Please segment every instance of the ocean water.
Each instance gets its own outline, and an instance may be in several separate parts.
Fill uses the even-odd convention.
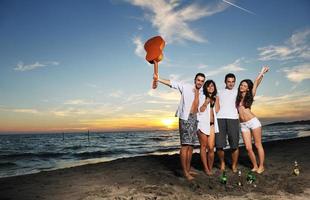
[[[36,173],[42,171],[71,167],[91,163],[103,162],[121,158],[153,154],[171,154],[178,153],[179,147],[179,136],[178,131],[147,131],[143,132],[131,132],[109,133],[90,133],[88,138],[88,133],[75,133],[61,134],[8,134],[0,135],[0,177],[5,177]],[[265,126],[263,129],[263,141],[269,141],[310,136],[310,125],[279,125],[277,126]],[[241,137],[240,139],[240,145],[243,145]],[[199,152],[197,148],[194,152]]]

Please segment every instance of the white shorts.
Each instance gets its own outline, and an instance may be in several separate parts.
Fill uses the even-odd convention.
[[[244,132],[249,132],[251,128],[252,129],[255,129],[261,127],[261,123],[260,122],[257,118],[258,117],[255,117],[250,120],[249,121],[240,123],[241,127],[241,131]]]

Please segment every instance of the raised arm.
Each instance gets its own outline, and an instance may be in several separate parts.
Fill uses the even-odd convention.
[[[158,82],[159,82],[170,87],[172,87],[171,84],[170,80],[164,79],[162,79],[158,77]]]
[[[257,88],[261,82],[263,78],[264,74],[268,72],[269,68],[268,66],[264,66],[259,74],[255,80],[254,83],[252,91],[253,97],[257,94],[256,93]]]
[[[154,80],[159,82],[170,87],[171,87],[171,83],[170,80],[163,79],[159,78],[159,74],[155,72],[153,75],[153,78]],[[158,62],[154,60],[153,63],[154,61],[154,65],[155,67],[153,68],[158,68]]]

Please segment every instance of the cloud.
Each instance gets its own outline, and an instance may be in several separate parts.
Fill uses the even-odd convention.
[[[153,115],[158,116],[171,116],[171,111],[164,110],[160,109],[161,110],[155,109],[146,109],[145,111],[144,109],[143,115],[146,115],[155,116]]]
[[[282,45],[271,45],[264,47],[262,47],[258,48],[259,54],[259,60],[265,61],[274,60],[280,60],[280,61],[293,59],[300,58],[308,60],[310,59],[310,29],[307,29],[303,31],[296,32]]]
[[[107,105],[102,105],[98,106],[98,105],[82,108],[78,107],[75,107],[78,105],[74,105],[69,107],[63,107],[51,110],[50,113],[56,116],[61,117],[74,117],[78,118],[80,116],[109,116],[116,113],[121,111],[124,108],[121,106],[117,106],[111,105],[105,104]]]
[[[179,80],[181,76],[178,74],[170,74],[169,77],[170,80],[178,81]]]
[[[151,98],[152,97],[158,98],[165,101],[179,101],[180,97],[179,92],[176,90],[171,90],[167,92],[161,92],[158,90],[149,90],[148,94]]]
[[[64,109],[51,111],[51,113],[57,116],[62,117],[71,116],[84,115],[88,113],[86,110],[74,108],[66,108],[68,109]]]
[[[92,102],[88,102],[83,100],[75,99],[77,100],[69,100],[67,101],[62,105],[57,108],[54,108],[43,111],[39,111],[35,109],[19,108],[7,108],[3,106],[0,105],[0,111],[19,113],[34,114],[42,116],[48,116],[52,115],[56,117],[66,117],[74,120],[83,117],[107,117],[114,116],[118,114],[123,110],[124,110],[124,107],[117,105]]]
[[[236,72],[247,70],[239,65],[241,65],[241,60],[242,62],[243,58],[241,58],[236,60],[232,63],[218,68],[219,69],[213,70],[206,72],[206,76],[212,76],[223,73]]]
[[[22,113],[23,113],[38,114],[39,112],[35,109],[12,109],[13,112]]]
[[[144,44],[140,37],[135,37],[133,40],[133,42],[136,46],[135,53],[136,55],[143,58],[145,57]]]
[[[49,62],[42,63],[36,62],[33,64],[26,65],[22,63],[24,62],[19,62],[15,68],[13,69],[16,71],[28,71],[33,70],[39,68],[50,66],[58,66],[59,64],[59,62],[53,61]]]
[[[151,104],[171,104],[175,105],[176,103],[177,102],[171,101],[164,101],[160,100],[162,101],[153,100],[149,100],[145,102]],[[167,106],[169,105],[165,105]]]
[[[143,26],[139,25],[137,29],[140,31],[144,30],[143,29]]]
[[[307,119],[310,115],[310,97],[307,92],[303,91],[298,92],[294,92],[286,95],[278,96],[256,96],[255,101],[253,105],[253,111],[257,116],[265,118],[269,118],[288,119]]]
[[[198,67],[198,69],[204,69],[208,67],[208,65],[203,64],[199,64]]]
[[[73,100],[68,100],[65,102],[63,103],[66,105],[90,105],[95,103],[92,102],[88,102],[84,100],[80,99],[75,99]]]
[[[124,119],[128,119],[139,118],[143,119],[148,120],[156,118],[161,118],[161,119],[165,117],[170,117],[174,116],[175,112],[175,110],[172,110],[170,111],[166,109],[167,110],[159,109],[146,109],[140,112],[132,113],[120,113],[122,114],[117,117]]]
[[[66,101],[61,105],[48,110],[47,112],[50,114],[60,117],[66,117],[77,118],[81,116],[95,116],[99,117],[113,115],[117,112],[118,112],[124,109],[123,107],[118,104],[105,103],[100,101],[87,100],[79,99],[71,99],[73,100],[68,100]]]
[[[96,84],[92,83],[86,83],[86,86],[93,88],[98,88],[98,86]]]
[[[116,91],[115,91],[109,94],[110,97],[118,98],[122,96],[123,95],[123,91],[119,90],[118,90]]]
[[[145,10],[145,15],[146,19],[152,23],[153,27],[157,28],[160,35],[169,43],[178,42],[182,42],[186,40],[190,41],[201,42],[205,42],[208,40],[197,33],[189,26],[189,22],[191,22],[223,11],[229,6],[223,2],[219,2],[213,5],[199,5],[195,3],[179,8],[179,1],[155,0],[151,0],[147,1],[143,0],[128,0],[133,5],[140,7]]]
[[[39,111],[35,109],[21,108],[6,108],[5,106],[1,106],[0,104],[0,110],[10,112],[22,113],[35,114],[40,114],[40,112]]]
[[[282,70],[285,74],[286,72],[286,76],[290,81],[294,82],[299,83],[304,80],[309,79],[310,79],[310,63],[306,63],[301,65],[300,65],[290,68],[285,68]]]
[[[275,84],[275,86],[279,86],[280,82],[278,81],[276,81]]]

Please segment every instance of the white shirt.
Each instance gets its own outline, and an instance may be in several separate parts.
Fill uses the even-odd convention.
[[[238,91],[236,90],[238,89],[232,89],[230,90],[225,88],[225,89],[218,92],[220,108],[219,112],[217,114],[217,118],[220,119],[238,119],[239,117],[237,109],[235,104]]]
[[[180,91],[181,95],[181,97],[179,105],[175,115],[177,117],[184,120],[188,120],[188,119],[192,105],[193,102],[195,97],[195,93],[194,90],[195,86],[190,84],[183,84],[178,82],[172,81],[170,81],[171,87],[172,88],[177,89]],[[199,98],[200,100],[200,95],[203,95],[202,87],[199,91]]]
[[[207,135],[210,135],[210,114],[211,116],[210,109],[210,102],[207,106],[207,107],[204,112],[200,112],[200,108],[203,104],[205,101],[205,96],[204,94],[201,98],[200,96],[199,105],[199,112],[197,115],[198,125],[198,129],[203,133]],[[218,133],[219,131],[218,125],[216,112],[215,111],[216,105],[214,105],[213,112],[214,119],[214,123],[215,133]]]

